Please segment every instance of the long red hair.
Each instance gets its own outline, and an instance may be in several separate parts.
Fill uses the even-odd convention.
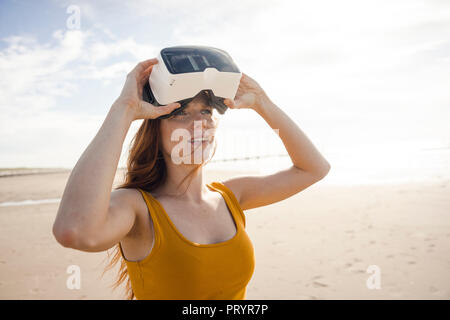
[[[161,151],[160,127],[161,119],[145,119],[131,141],[131,145],[127,162],[127,170],[125,176],[124,182],[113,189],[128,188],[140,188],[146,191],[150,192],[156,189],[165,183],[167,175],[167,167]],[[125,298],[131,300],[136,299],[128,273],[126,263],[121,254],[118,242],[116,245],[106,251],[108,262],[102,274],[111,269],[120,261],[119,271],[115,280],[111,286],[114,291],[121,283],[125,283]],[[178,184],[181,185],[187,178],[191,177],[205,166],[215,153],[217,146],[216,139],[212,155],[207,161],[202,163],[194,169]],[[195,98],[199,96],[209,105],[212,105],[212,100],[206,91],[201,91]]]

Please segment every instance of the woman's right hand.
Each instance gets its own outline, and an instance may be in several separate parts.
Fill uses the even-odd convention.
[[[180,103],[173,103],[163,106],[155,106],[143,100],[142,99],[142,94],[145,83],[149,78],[153,66],[159,62],[155,57],[138,63],[134,69],[128,74],[120,96],[117,98],[116,103],[123,104],[129,107],[133,115],[133,120],[142,119],[154,119],[162,115],[167,114],[180,107]]]

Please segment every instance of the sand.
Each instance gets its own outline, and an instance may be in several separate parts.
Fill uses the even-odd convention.
[[[319,182],[291,198],[268,206],[245,211],[247,219],[247,230],[255,248],[256,268],[247,290],[247,299],[450,299],[450,181],[392,185],[330,186]],[[106,252],[91,253],[65,248],[56,242],[51,231],[59,203],[44,203],[34,205],[0,206],[0,299],[123,299],[123,287],[112,292],[113,270],[101,278]],[[0,177],[0,202],[60,198],[70,172],[50,172],[41,174]],[[81,289],[68,289],[66,283],[70,275],[66,272],[69,265],[78,265],[81,271]],[[371,274],[366,272],[370,265],[378,266],[380,273],[380,289],[369,289],[366,283]],[[207,180],[221,179],[245,173],[208,171]],[[123,172],[118,172],[115,184],[119,183]]]

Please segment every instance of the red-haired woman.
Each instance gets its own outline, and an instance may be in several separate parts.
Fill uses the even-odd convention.
[[[112,248],[115,253],[107,269],[120,260],[120,270],[115,287],[125,281],[128,299],[245,299],[247,285],[254,272],[254,253],[252,244],[245,230],[245,210],[268,205],[286,199],[322,179],[329,171],[330,165],[293,121],[271,101],[255,80],[243,73],[235,99],[224,102],[231,109],[250,108],[263,118],[272,129],[279,129],[279,135],[292,161],[292,166],[267,176],[240,176],[221,181],[205,183],[202,169],[215,152],[215,136],[218,120],[213,101],[206,92],[200,92],[182,111],[164,119],[156,119],[180,107],[178,103],[156,107],[142,100],[142,89],[158,59],[150,59],[140,63],[128,74],[123,90],[111,107],[100,129],[74,167],[66,185],[53,228],[54,237],[65,247],[90,252],[104,251]],[[125,137],[132,122],[139,119],[144,119],[132,142],[127,165],[126,177],[123,184],[111,191]],[[176,130],[182,135],[186,133],[189,138],[180,142],[172,140]],[[182,149],[182,155],[173,151]]]

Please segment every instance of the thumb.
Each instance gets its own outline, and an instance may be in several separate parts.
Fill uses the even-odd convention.
[[[160,116],[171,113],[174,110],[180,107],[180,103],[176,103],[176,102],[161,106],[155,106],[147,102],[143,101],[141,101],[142,118],[147,119],[154,119],[159,117]]]

